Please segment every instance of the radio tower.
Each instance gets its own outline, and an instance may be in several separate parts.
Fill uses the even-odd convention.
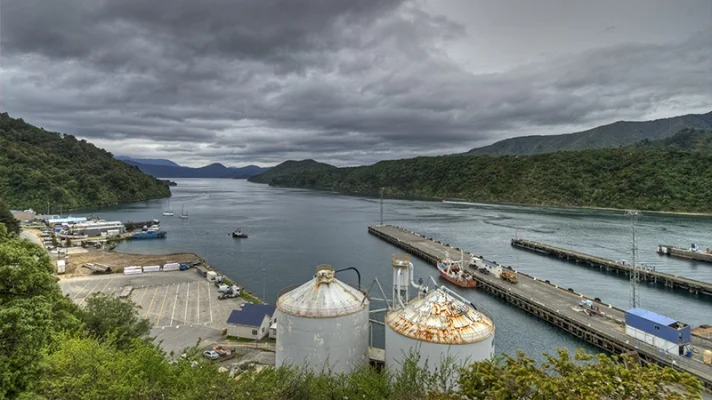
[[[380,224],[381,226],[384,224],[383,219],[383,197],[384,187],[381,187],[380,192]]]
[[[629,302],[632,309],[640,306],[640,295],[639,282],[640,278],[639,274],[639,270],[636,263],[637,250],[636,227],[636,220],[639,215],[638,211],[628,211],[627,213],[630,217],[632,238],[632,245],[631,249],[632,253],[632,261],[631,270],[629,275],[630,279],[630,297]]]

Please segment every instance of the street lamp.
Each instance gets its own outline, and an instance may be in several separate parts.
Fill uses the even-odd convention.
[[[266,303],[266,269],[263,268],[263,299],[262,297],[263,303]]]

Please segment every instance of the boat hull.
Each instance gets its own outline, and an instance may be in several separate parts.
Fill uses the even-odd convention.
[[[158,239],[165,238],[166,236],[166,232],[159,232],[155,233],[151,232],[142,232],[132,236],[131,239],[137,240],[154,239]]]
[[[476,287],[476,282],[474,279],[470,281],[464,282],[450,276],[446,273],[443,271],[439,269],[440,275],[443,278],[457,286],[465,288],[472,288]]]

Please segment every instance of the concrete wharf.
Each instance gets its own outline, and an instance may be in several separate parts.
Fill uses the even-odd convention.
[[[712,391],[712,366],[703,363],[702,358],[704,350],[712,350],[712,341],[692,335],[693,357],[689,358],[670,353],[663,354],[660,350],[625,334],[624,322],[625,318],[624,310],[577,293],[571,288],[564,288],[513,269],[519,280],[519,284],[510,284],[494,274],[482,274],[468,266],[477,282],[477,289],[493,295],[568,332],[573,335],[606,351],[616,354],[637,352],[643,362],[670,366],[689,373],[701,381],[707,391]],[[369,233],[433,265],[440,259],[445,258],[447,252],[451,253],[460,250],[397,226],[379,225],[367,227]],[[601,313],[591,313],[579,304],[583,300],[591,300]]]
[[[659,254],[664,255],[693,260],[699,261],[712,262],[712,251],[709,249],[704,250],[696,251],[689,249],[681,248],[676,246],[666,245],[660,244],[656,250]]]
[[[612,271],[629,275],[633,267],[630,265],[599,257],[575,251],[553,246],[538,242],[516,238],[511,240],[512,246],[546,255],[553,256],[569,261],[587,266],[598,268],[601,270]],[[640,280],[663,285],[667,288],[676,288],[686,290],[693,294],[704,294],[706,299],[712,300],[712,283],[703,282],[657,271],[646,268],[638,267]]]

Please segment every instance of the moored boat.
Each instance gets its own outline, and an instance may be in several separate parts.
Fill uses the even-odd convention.
[[[164,216],[173,216],[174,214],[174,213],[170,204],[170,198],[167,202],[167,206],[165,210],[162,214]]]
[[[471,288],[476,287],[476,281],[470,272],[465,271],[463,259],[459,261],[452,261],[447,254],[445,260],[438,260],[437,267],[442,277],[452,283],[460,287],[467,288]]]
[[[248,238],[248,235],[244,233],[243,234],[239,228],[236,231],[232,232],[232,237],[235,238]]]
[[[144,231],[133,234],[130,238],[138,240],[145,239],[154,239],[165,238],[167,234],[167,232],[163,231]]]

